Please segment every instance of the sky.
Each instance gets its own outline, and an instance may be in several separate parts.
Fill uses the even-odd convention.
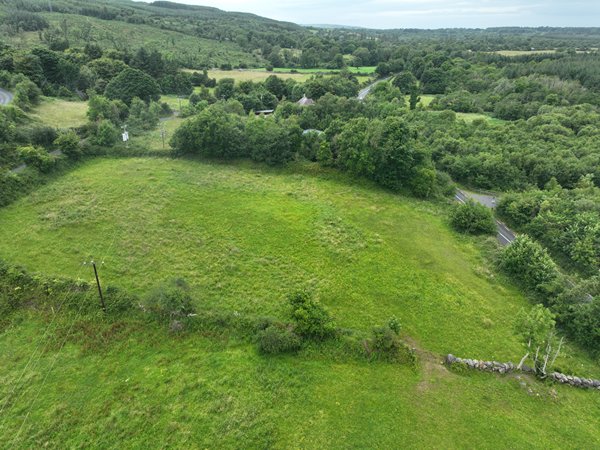
[[[456,0],[304,0],[172,0],[176,2],[216,7],[223,10],[249,12],[262,16],[302,24],[334,24],[375,28],[452,28],[456,27],[479,28],[502,26],[600,26],[600,0]]]

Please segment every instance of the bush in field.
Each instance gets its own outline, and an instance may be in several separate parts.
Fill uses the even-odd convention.
[[[520,235],[513,242],[513,243],[505,248],[500,257],[500,264],[501,268],[511,275],[518,279],[531,289],[542,294],[547,294],[553,288],[555,283],[559,276],[558,270],[555,264],[545,249],[526,235]]]
[[[158,84],[152,77],[138,69],[129,68],[124,70],[111,80],[106,87],[105,94],[109,99],[118,99],[129,105],[135,97],[139,98],[146,102],[154,101],[158,101],[160,94],[160,88]]]
[[[186,120],[177,130],[171,138],[170,145],[178,154],[197,154],[208,157],[229,158],[243,156],[245,152],[244,133],[244,124],[241,116],[224,112],[222,108],[209,107],[197,115]]]
[[[48,154],[44,149],[30,146],[25,147],[20,147],[18,150],[21,157],[26,164],[35,167],[42,172],[49,172],[55,164],[55,158]]]
[[[104,119],[108,120],[116,124],[120,124],[126,118],[129,113],[128,107],[122,100],[115,100],[111,101],[104,96],[92,95],[88,103],[87,117],[92,123]]]
[[[302,131],[296,123],[289,121],[279,121],[271,117],[252,117],[247,120],[245,128],[245,135],[249,153],[253,160],[261,162],[265,162],[270,165],[276,165],[283,164],[293,159],[300,148],[302,136]]]
[[[403,344],[397,333],[388,326],[374,328],[372,331],[371,344],[372,350],[376,352],[382,357],[392,359],[397,359],[402,348]]]
[[[374,356],[381,359],[396,362],[402,362],[416,364],[417,358],[413,348],[412,349],[401,340],[400,335],[401,325],[397,318],[392,317],[385,326],[373,328],[371,338],[365,342],[365,347],[369,356]]]
[[[187,284],[181,280],[174,280],[153,290],[149,295],[145,303],[145,307],[152,316],[159,321],[164,322],[169,322],[176,319],[184,318],[195,312]]]
[[[114,146],[117,142],[119,138],[119,131],[115,125],[111,122],[107,120],[103,120],[99,124],[95,133],[94,139],[94,143],[101,146],[110,147]]]
[[[450,221],[452,226],[458,231],[471,234],[493,234],[496,229],[496,224],[490,209],[469,199],[466,203],[454,206],[450,215]]]
[[[314,299],[312,295],[306,291],[299,291],[287,297],[292,309],[291,315],[295,325],[295,329],[298,334],[304,337],[322,340],[333,336],[336,330],[334,322],[330,315],[318,301]]]
[[[158,125],[160,117],[161,109],[160,105],[156,102],[150,102],[149,105],[138,98],[134,98],[129,109],[129,116],[127,122],[130,130],[134,133],[153,129]]]
[[[73,159],[77,159],[82,156],[82,149],[80,143],[80,139],[74,131],[70,130],[62,133],[54,140],[54,146],[61,150],[63,154]]]
[[[301,338],[294,332],[293,327],[287,324],[283,324],[275,323],[258,332],[258,348],[261,353],[266,354],[276,354],[293,352],[299,350],[301,346]]]

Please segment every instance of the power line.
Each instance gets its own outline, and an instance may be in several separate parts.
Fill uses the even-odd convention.
[[[83,303],[81,303],[75,318],[71,323],[63,341],[58,350],[50,367],[46,373],[41,385],[31,402],[29,409],[23,421],[12,442],[16,442],[16,441],[29,417],[35,403],[56,363],[60,354],[66,343],[76,322],[80,318],[82,310]],[[111,243],[107,251],[106,255],[110,254],[116,240],[117,231],[114,231],[112,235]],[[104,258],[102,258],[101,263],[104,264]],[[41,359],[41,354],[38,361],[38,363]]]

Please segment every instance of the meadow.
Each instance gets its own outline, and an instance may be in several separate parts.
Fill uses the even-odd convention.
[[[92,160],[0,211],[0,257],[37,271],[92,280],[92,272],[80,262],[93,258],[104,263],[99,270],[103,282],[124,287],[143,296],[163,280],[181,276],[190,283],[197,306],[240,314],[286,317],[285,294],[300,287],[312,289],[336,318],[339,327],[366,331],[395,315],[402,321],[404,338],[417,348],[420,360],[418,368],[337,356],[326,349],[311,346],[296,355],[273,357],[259,355],[252,344],[227,334],[195,333],[173,336],[165,328],[125,318],[115,323],[98,315],[82,327],[77,339],[62,341],[63,329],[73,325],[24,310],[0,336],[0,399],[11,401],[0,421],[0,440],[16,447],[137,447],[149,442],[175,447],[289,448],[510,447],[516,442],[536,448],[589,448],[600,445],[600,397],[597,393],[544,384],[527,377],[450,373],[440,364],[444,353],[498,360],[516,360],[523,351],[512,330],[513,316],[529,301],[491,267],[483,249],[493,243],[456,235],[446,223],[446,205],[391,194],[366,182],[304,164],[276,170],[244,162],[228,165],[204,161],[136,158]],[[592,376],[600,376],[598,365],[569,347],[559,363]],[[32,349],[40,342],[45,350],[30,361]],[[91,351],[86,342],[91,338],[96,343]]]
[[[265,80],[271,75],[275,75],[283,79],[292,79],[298,82],[304,82],[316,74],[321,74],[325,75],[338,72],[325,69],[294,69],[297,71],[292,73],[290,69],[279,69],[277,68],[272,71],[268,71],[264,69],[222,70],[213,69],[208,71],[208,76],[217,80],[225,78],[232,78],[238,82],[245,81],[261,82]],[[356,75],[357,80],[361,83],[368,81],[372,78],[367,75]]]
[[[242,81],[246,81],[261,82],[266,80],[270,76],[274,74],[283,79],[293,79],[299,82],[304,82],[309,79],[312,75],[307,73],[295,73],[271,72],[264,70],[254,69],[234,70],[220,70],[214,69],[208,71],[208,76],[217,80],[217,81],[224,78],[232,78],[239,82]]]
[[[33,109],[31,117],[38,120],[47,125],[57,128],[75,128],[84,125],[87,121],[87,112],[88,106],[87,102],[81,101],[71,101],[48,97],[44,97],[40,104]]]
[[[498,54],[502,56],[506,56],[510,57],[517,56],[533,55],[540,54],[552,54],[557,52],[553,49],[548,49],[546,50],[503,50],[492,52]]]

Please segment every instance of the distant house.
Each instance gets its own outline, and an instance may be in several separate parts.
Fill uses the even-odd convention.
[[[255,115],[259,116],[262,115],[270,115],[274,113],[274,111],[273,109],[269,109],[267,110],[263,110],[255,111]]]
[[[314,105],[315,101],[311,99],[306,97],[306,95],[304,95],[297,103],[298,105],[303,106],[309,106]]]

